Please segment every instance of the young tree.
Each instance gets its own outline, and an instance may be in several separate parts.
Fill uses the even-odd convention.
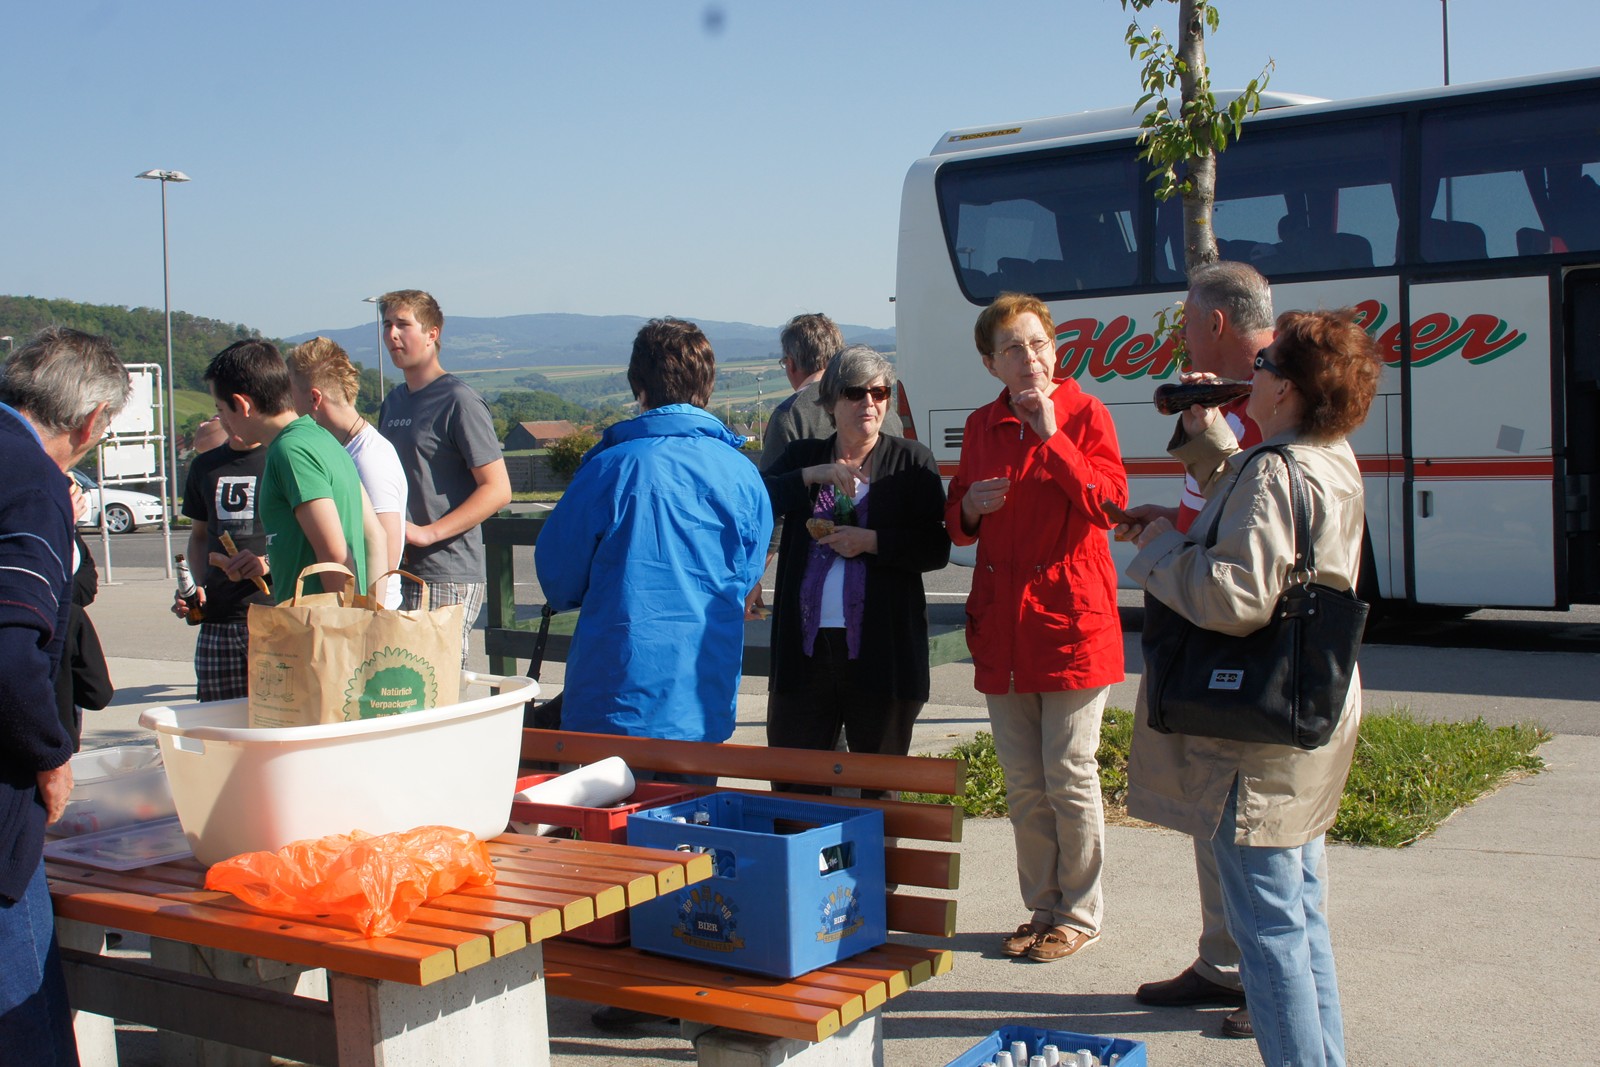
[[[1163,200],[1181,194],[1184,210],[1185,271],[1219,259],[1212,222],[1217,154],[1240,136],[1243,120],[1257,111],[1273,65],[1272,60],[1225,108],[1219,108],[1212,93],[1204,43],[1206,32],[1216,33],[1221,21],[1213,0],[1121,0],[1124,10],[1143,11],[1160,2],[1176,3],[1179,9],[1179,43],[1174,49],[1157,26],[1145,32],[1135,18],[1124,35],[1131,57],[1142,62],[1141,81],[1144,92],[1135,109],[1154,104],[1141,121],[1141,157],[1152,165],[1151,177],[1158,180],[1157,197]],[[1179,106],[1174,112],[1169,95],[1174,88],[1179,89]]]

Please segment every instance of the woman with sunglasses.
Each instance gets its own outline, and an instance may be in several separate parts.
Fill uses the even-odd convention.
[[[831,360],[819,384],[818,403],[836,430],[829,438],[793,440],[765,474],[767,487],[783,531],[778,563],[773,620],[767,734],[769,746],[832,750],[842,733],[850,751],[904,755],[909,749],[914,723],[929,695],[928,625],[922,574],[946,566],[950,546],[943,529],[944,496],[936,463],[925,445],[881,432],[882,422],[894,396],[893,364],[870,347],[849,346]]]
[[[999,397],[967,418],[959,466],[949,490],[945,524],[955,545],[977,544],[977,562],[967,603],[967,642],[975,665],[975,685],[985,696],[1016,844],[1019,885],[1028,917],[999,947],[1005,955],[1042,962],[1059,961],[1096,942],[1101,931],[1104,822],[1096,753],[1108,687],[1123,678],[1123,644],[1103,501],[1125,507],[1128,489],[1112,420],[1106,408],[1071,379],[1056,380],[1055,329],[1047,305],[1031,295],[1002,293],[977,319],[973,337],[985,369],[1003,385]]]
[[[1305,480],[1317,582],[1343,590],[1354,588],[1360,565],[1364,524],[1363,482],[1346,435],[1364,422],[1382,371],[1375,345],[1350,309],[1281,314],[1274,342],[1257,356],[1247,414],[1260,428],[1264,444],[1242,452],[1215,408],[1192,407],[1182,415],[1170,451],[1194,477],[1208,502],[1185,536],[1161,518],[1128,530],[1140,548],[1126,573],[1152,595],[1198,626],[1232,634],[1250,634],[1267,624],[1294,568],[1295,539],[1288,470],[1280,455],[1255,456],[1263,446],[1287,446]],[[1360,678],[1351,683],[1338,724],[1326,745],[1316,749],[1136,730],[1129,764],[1129,814],[1212,842],[1229,928],[1240,949],[1242,981],[1255,1037],[1264,1063],[1335,1067],[1346,1063],[1340,1004],[1326,914],[1327,873],[1324,833],[1334,820],[1355,749],[1360,716]],[[1147,695],[1141,687],[1136,715],[1147,716]]]

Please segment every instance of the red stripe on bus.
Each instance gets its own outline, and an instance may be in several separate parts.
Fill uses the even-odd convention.
[[[1552,458],[1500,457],[1463,457],[1459,458],[1420,458],[1414,461],[1414,474],[1417,480],[1549,480],[1553,478],[1554,466]]]
[[[1469,457],[1441,458],[1427,457],[1415,461],[1415,474],[1418,480],[1550,480],[1554,474],[1553,460],[1548,457]],[[1174,477],[1183,475],[1182,465],[1171,458],[1124,458],[1123,464],[1129,478]],[[1389,476],[1398,477],[1405,473],[1404,457],[1397,455],[1371,455],[1358,457],[1358,465],[1363,475],[1369,477]],[[941,461],[938,468],[942,477],[953,477],[958,467],[957,461]]]

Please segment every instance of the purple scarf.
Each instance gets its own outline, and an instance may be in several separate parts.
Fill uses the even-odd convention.
[[[800,609],[804,654],[812,656],[819,625],[822,594],[827,575],[835,559],[841,558],[832,548],[812,539],[800,592]],[[844,560],[845,567],[843,596],[848,658],[855,659],[859,657],[860,635],[864,612],[866,570],[864,560],[859,556]],[[832,520],[837,492],[833,485],[825,485],[819,492],[813,511],[813,517]],[[869,491],[856,506],[858,525],[867,525]]]

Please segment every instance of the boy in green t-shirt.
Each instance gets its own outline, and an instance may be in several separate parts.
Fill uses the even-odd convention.
[[[247,549],[230,558],[222,568],[236,581],[274,572],[273,594],[280,603],[294,597],[297,576],[308,565],[325,562],[340,563],[355,573],[360,592],[368,583],[363,522],[364,512],[361,484],[353,461],[335,439],[308,417],[297,417],[292,404],[287,365],[275,346],[264,340],[237,341],[212,359],[205,373],[219,418],[228,432],[243,443],[267,445],[265,470],[261,478],[257,514],[268,535],[266,560]],[[306,592],[342,591],[348,581],[340,574],[327,574],[307,579]]]

